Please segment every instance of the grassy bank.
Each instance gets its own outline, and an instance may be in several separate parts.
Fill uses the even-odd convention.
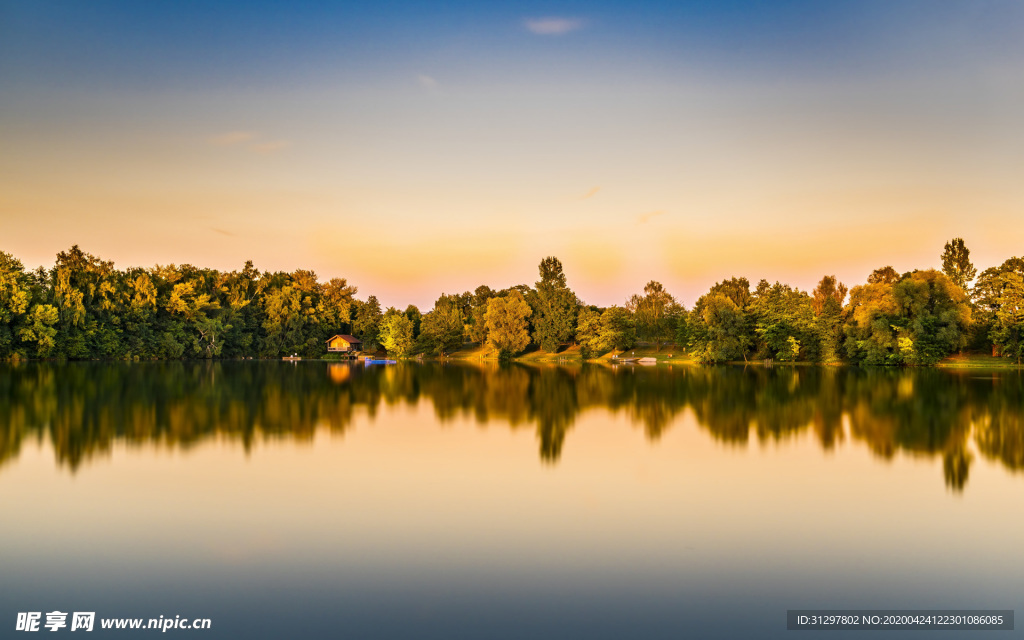
[[[611,364],[617,358],[638,358],[653,357],[660,363],[680,364],[685,363],[691,364],[695,362],[686,354],[682,353],[672,345],[664,345],[659,349],[652,346],[643,345],[625,350],[613,350],[596,357],[587,359],[587,362]],[[513,359],[513,361],[527,363],[580,363],[584,361],[580,347],[576,345],[565,346],[555,352],[546,352],[532,345],[526,351]],[[446,358],[462,360],[498,360],[497,352],[485,345],[467,344],[458,350],[448,354]]]
[[[988,354],[972,353],[967,354],[959,354],[951,356],[939,362],[936,366],[946,368],[1021,368],[1015,361],[1008,358],[1000,357],[995,357]]]
[[[689,354],[677,349],[675,345],[668,344],[658,348],[652,345],[641,345],[625,350],[612,350],[597,357],[586,359],[590,363],[611,364],[621,358],[655,358],[659,364],[699,364]],[[934,365],[945,368],[1021,368],[1012,360],[981,353],[965,353],[951,356]],[[535,345],[531,345],[526,352],[516,357],[512,361],[531,364],[552,363],[580,363],[584,362],[579,345],[566,346],[553,353],[541,350]],[[446,359],[472,361],[499,361],[497,352],[485,344],[468,343],[459,349],[448,354],[443,359],[432,356],[420,356],[430,360]],[[826,364],[810,362],[799,362],[787,363],[775,361],[770,364],[776,366],[845,366],[845,363]],[[747,362],[739,361],[725,363],[737,365],[760,366],[766,363],[760,360],[752,360]],[[331,354],[321,358],[325,360],[338,359],[337,355]],[[375,357],[389,357],[381,350]]]

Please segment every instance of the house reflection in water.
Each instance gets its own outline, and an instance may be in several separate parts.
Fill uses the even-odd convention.
[[[328,375],[331,381],[336,384],[343,384],[348,382],[351,376],[351,366],[347,364],[330,364],[328,367]]]

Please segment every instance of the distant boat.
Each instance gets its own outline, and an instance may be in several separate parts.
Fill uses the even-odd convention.
[[[283,359],[281,360],[290,361],[295,361],[303,359],[301,358],[303,357],[295,356],[286,356],[281,358]]]
[[[657,359],[653,357],[644,357],[639,359],[638,363],[642,365],[653,365],[657,364]]]
[[[365,365],[378,364],[396,364],[397,360],[380,359],[376,359],[366,358],[364,361]]]
[[[614,364],[632,364],[637,362],[637,358],[620,358],[612,357],[614,358],[610,361]]]

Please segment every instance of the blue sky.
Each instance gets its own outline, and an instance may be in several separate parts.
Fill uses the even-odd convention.
[[[31,265],[52,263],[54,253],[76,243],[123,266],[185,261],[230,270],[249,257],[265,269],[314,268],[322,278],[341,276],[390,303],[428,305],[440,292],[534,281],[541,257],[556,254],[584,300],[615,304],[656,278],[689,304],[714,281],[735,275],[782,280],[807,289],[828,272],[856,285],[882,263],[905,270],[935,266],[944,241],[962,235],[982,268],[1002,261],[1021,246],[1024,84],[1024,4],[1013,2],[415,3],[2,2],[0,6],[0,210],[4,247]],[[357,247],[337,230],[358,229]]]

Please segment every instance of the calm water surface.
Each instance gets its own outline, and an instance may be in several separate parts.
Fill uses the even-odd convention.
[[[1024,610],[1024,379],[1019,373],[791,368],[548,367],[411,364],[374,367],[305,362],[0,364],[0,637],[12,636],[17,611],[97,611],[97,617],[208,617],[211,631],[167,631],[171,636],[272,638],[329,637],[378,638],[847,637],[785,630],[786,608],[979,608]],[[1023,635],[1017,631],[974,634],[988,639]],[[105,634],[128,637],[155,633],[122,631]]]

